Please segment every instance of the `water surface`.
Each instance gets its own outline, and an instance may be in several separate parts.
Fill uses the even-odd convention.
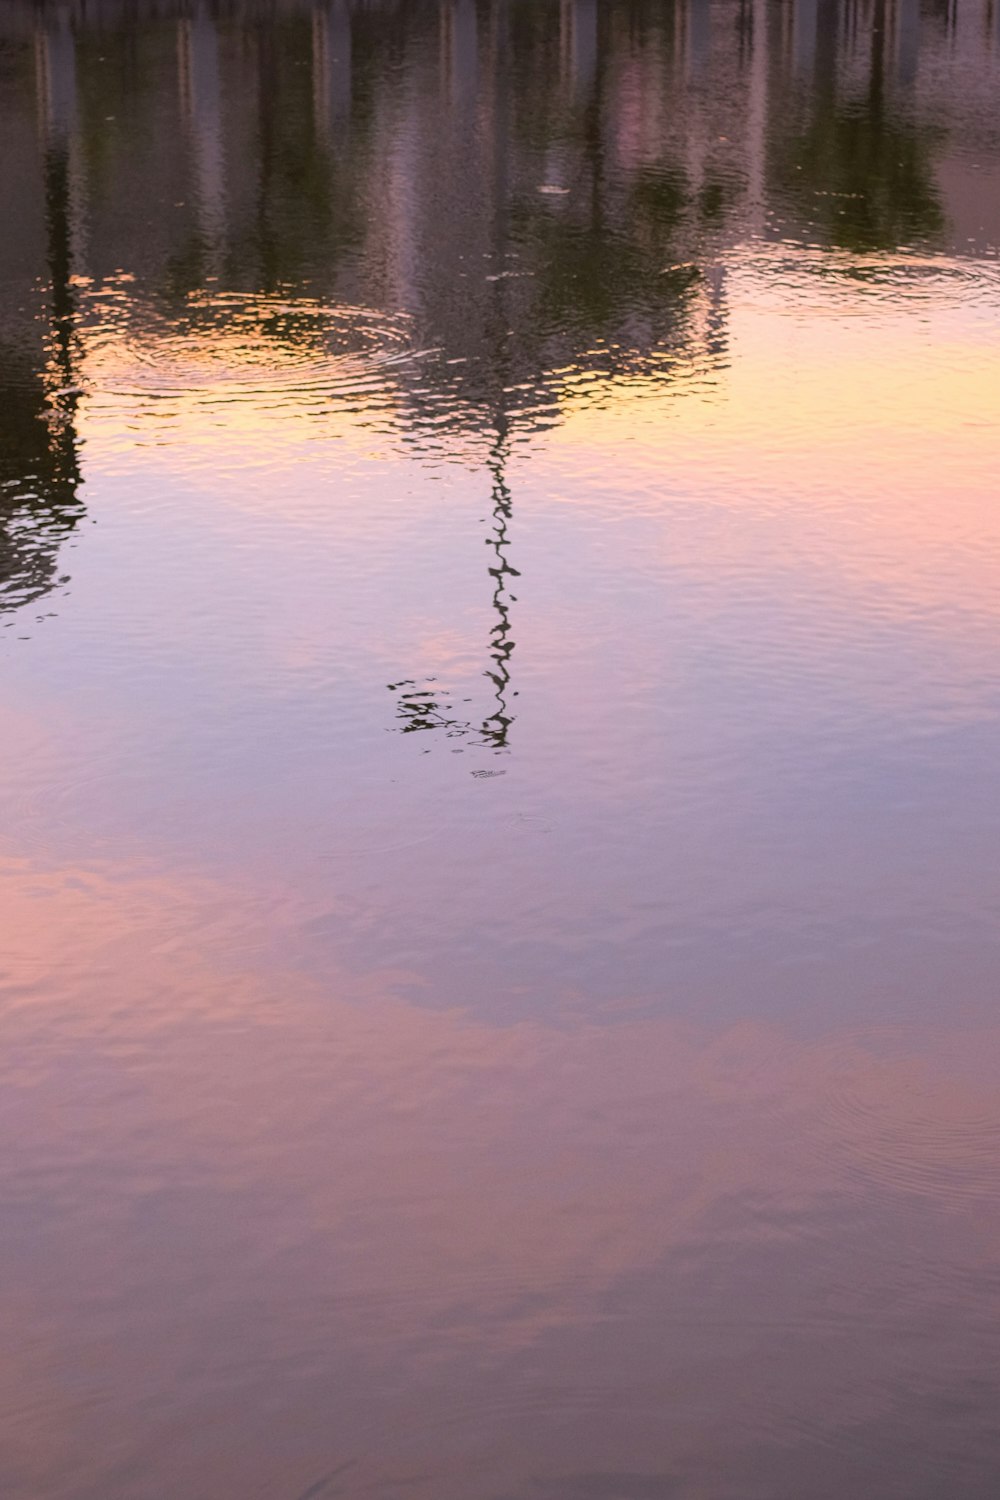
[[[990,0],[361,0],[8,3],[0,16],[0,672],[4,711],[1,762],[0,1488],[7,1500],[939,1500],[995,1500],[1000,1474],[1000,506],[1000,8]]]

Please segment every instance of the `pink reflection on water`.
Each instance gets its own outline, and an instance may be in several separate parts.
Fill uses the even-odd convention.
[[[26,1483],[67,1498],[129,1466],[137,1497],[209,1482],[220,1497],[290,1473],[354,1460],[356,1486],[408,1483],[416,1494],[459,1495],[473,1476],[583,1472],[617,1451],[639,1472],[711,1451],[720,1494],[748,1442],[763,1471],[796,1430],[819,1438],[892,1419],[897,1382],[914,1377],[909,1350],[932,1338],[941,1365],[919,1370],[915,1398],[982,1376],[997,1299],[1000,1115],[995,1088],[1000,1029],[924,1031],[899,1026],[802,1042],[786,1027],[759,1021],[717,1029],[661,1018],[493,1025],[463,1010],[435,1010],[433,976],[420,975],[426,1008],[398,998],[415,976],[331,967],[322,982],[260,962],[253,935],[264,911],[280,927],[279,893],[125,870],[54,873],[22,860],[4,866],[0,904],[7,933],[4,1120],[14,1148],[2,1169],[12,1228],[4,1254],[5,1282],[27,1291],[0,1304],[17,1460]],[[595,1412],[601,1411],[600,1440],[588,1458]]]

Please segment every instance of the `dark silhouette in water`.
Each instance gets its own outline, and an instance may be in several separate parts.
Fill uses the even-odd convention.
[[[495,564],[488,569],[494,584],[492,605],[496,618],[490,637],[490,655],[493,661],[486,673],[494,685],[496,709],[484,722],[482,728],[483,737],[497,749],[506,748],[508,733],[514,719],[507,706],[511,679],[510,662],[515,646],[511,633],[510,604],[515,597],[508,592],[507,579],[521,576],[506,554],[509,543],[508,525],[512,517],[511,493],[505,479],[506,435],[500,437],[494,447],[488,467],[493,477],[493,530],[486,543],[494,552]]]
[[[442,353],[411,380],[401,365],[399,392],[415,442],[495,432],[489,466],[493,481],[491,678],[496,710],[472,732],[503,750],[510,730],[509,494],[504,477],[509,432],[558,422],[559,371],[583,367],[592,375],[642,371],[667,380],[674,365],[719,355],[727,340],[723,283],[726,247],[745,233],[751,181],[776,208],[777,233],[868,251],[937,241],[947,228],[935,167],[941,135],[909,106],[921,32],[952,9],[903,0],[794,0],[780,28],[773,10],[740,0],[731,9],[738,47],[708,46],[724,12],[698,4],[544,5],[525,0],[406,6],[338,0],[161,1],[155,6],[164,77],[176,79],[188,177],[151,221],[128,200],[136,181],[168,176],[178,157],[161,132],[141,129],[125,141],[118,120],[144,119],[149,103],[133,46],[138,7],[125,0],[7,5],[12,67],[33,69],[41,126],[49,295],[49,337],[37,351],[0,321],[0,608],[37,600],[59,582],[59,550],[83,514],[75,427],[80,381],[74,214],[88,220],[87,268],[95,278],[124,265],[141,269],[143,288],[184,316],[189,294],[214,289],[271,292],[303,281],[322,303],[400,308],[420,321],[423,342]],[[711,149],[689,153],[677,132],[649,128],[662,99],[714,78],[701,129]],[[735,144],[714,102],[753,88],[763,88],[759,134]],[[423,58],[437,84],[393,103],[385,56]],[[410,728],[432,727],[448,715],[438,694],[408,683],[401,711]],[[406,113],[406,140],[422,144],[397,170],[384,147],[398,108]],[[538,164],[558,144],[559,182]],[[94,102],[114,78],[115,112]],[[99,32],[99,50],[80,44]]]
[[[69,143],[64,80],[60,78],[60,38],[39,37],[38,66],[41,101],[45,109],[43,141],[44,200],[49,297],[47,337],[40,362],[19,346],[0,347],[0,610],[10,610],[38,600],[67,579],[60,571],[60,548],[84,515],[77,491],[81,480],[74,420],[79,398],[75,295],[72,283],[73,262]]]
[[[454,715],[454,704],[443,700],[451,696],[443,691],[435,678],[426,678],[423,687],[411,678],[387,686],[399,696],[397,710],[400,732],[407,733],[442,729],[447,737],[468,739],[472,744],[498,751],[507,750],[514,717],[508,703],[512,693],[510,664],[515,645],[511,632],[509,579],[520,576],[507,555],[510,540],[508,527],[512,517],[512,496],[504,474],[508,453],[506,425],[501,423],[487,466],[492,477],[492,530],[485,542],[494,555],[487,572],[493,583],[491,606],[495,619],[491,628],[488,648],[489,662],[483,673],[493,685],[495,708],[480,723]]]

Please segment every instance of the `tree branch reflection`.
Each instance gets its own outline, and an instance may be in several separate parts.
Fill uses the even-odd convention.
[[[494,708],[480,723],[455,715],[453,703],[444,701],[448,696],[433,677],[425,678],[422,685],[412,678],[388,685],[391,692],[398,694],[397,709],[398,727],[402,734],[439,730],[447,737],[465,739],[474,745],[500,752],[508,750],[510,731],[515,719],[508,700],[517,694],[511,689],[511,660],[514,650],[510,605],[517,600],[509,591],[509,580],[521,576],[508,557],[510,542],[509,526],[513,516],[512,495],[505,475],[509,452],[509,437],[506,419],[501,416],[486,466],[491,476],[492,528],[485,542],[493,555],[487,571],[493,585],[491,608],[494,617],[488,644],[488,664],[483,674],[493,685]]]

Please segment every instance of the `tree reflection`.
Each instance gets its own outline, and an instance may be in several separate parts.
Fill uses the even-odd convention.
[[[856,251],[888,251],[936,237],[944,226],[944,215],[935,183],[935,150],[941,134],[904,107],[890,74],[889,22],[897,13],[887,0],[872,0],[869,20],[866,88],[850,90],[840,77],[838,40],[844,16],[841,6],[826,0],[818,12],[815,72],[807,102],[808,120],[804,127],[774,132],[773,157],[775,184],[817,225],[823,238],[832,245]],[[843,8],[850,15],[856,10],[856,0]]]
[[[387,686],[398,696],[397,715],[401,732],[442,731],[446,737],[464,739],[474,745],[497,751],[507,750],[514,717],[511,711],[511,658],[515,648],[510,606],[514,599],[509,590],[509,580],[521,576],[508,557],[510,541],[509,528],[512,517],[512,495],[505,475],[509,449],[506,421],[501,420],[487,466],[491,477],[492,529],[485,541],[493,556],[487,571],[493,586],[491,605],[493,617],[487,650],[488,662],[483,675],[492,683],[494,708],[480,723],[455,713],[455,706],[434,678],[426,678],[422,685],[410,678]]]
[[[155,24],[124,0],[9,1],[0,24],[25,39],[24,66],[33,66],[40,112],[48,268],[48,343],[32,355],[0,319],[1,378],[10,389],[1,414],[4,599],[33,599],[54,583],[58,542],[79,520],[76,420],[80,363],[73,271],[81,269],[74,224],[88,223],[88,268],[96,276],[135,267],[144,290],[182,324],[193,297],[229,292],[332,307],[379,309],[411,321],[417,339],[442,357],[393,369],[396,406],[413,450],[477,453],[492,477],[494,623],[489,670],[499,705],[473,732],[503,748],[508,743],[510,651],[507,455],[519,432],[555,423],[567,381],[640,373],[662,382],[726,349],[726,303],[719,293],[732,247],[763,233],[858,250],[891,250],[942,235],[946,219],[936,175],[943,133],[928,122],[913,84],[922,48],[943,45],[935,16],[948,17],[950,47],[959,23],[951,8],[906,0],[734,0],[730,6],[687,0],[158,0]],[[427,728],[452,711],[411,683],[401,711],[414,727]],[[260,322],[261,340],[308,339],[291,314]],[[169,184],[152,209],[140,199],[144,182]]]
[[[77,380],[76,306],[72,282],[73,230],[71,167],[71,128],[76,83],[71,39],[63,26],[38,36],[36,62],[42,119],[42,155],[49,303],[47,312],[48,334],[37,364],[27,340],[5,338],[0,348],[0,607],[7,611],[37,601],[66,580],[59,567],[59,550],[84,513],[77,494],[80,478],[75,421],[80,392]]]
[[[511,563],[507,554],[510,539],[508,529],[512,516],[511,493],[505,478],[507,451],[506,433],[500,433],[491,454],[489,468],[492,477],[493,529],[487,543],[494,553],[494,564],[488,570],[494,584],[492,603],[495,620],[491,630],[489,650],[491,662],[486,674],[494,685],[496,708],[484,722],[482,727],[483,739],[497,749],[505,748],[512,719],[508,706],[510,687],[510,661],[515,644],[511,634],[509,579],[519,577],[519,572]]]

